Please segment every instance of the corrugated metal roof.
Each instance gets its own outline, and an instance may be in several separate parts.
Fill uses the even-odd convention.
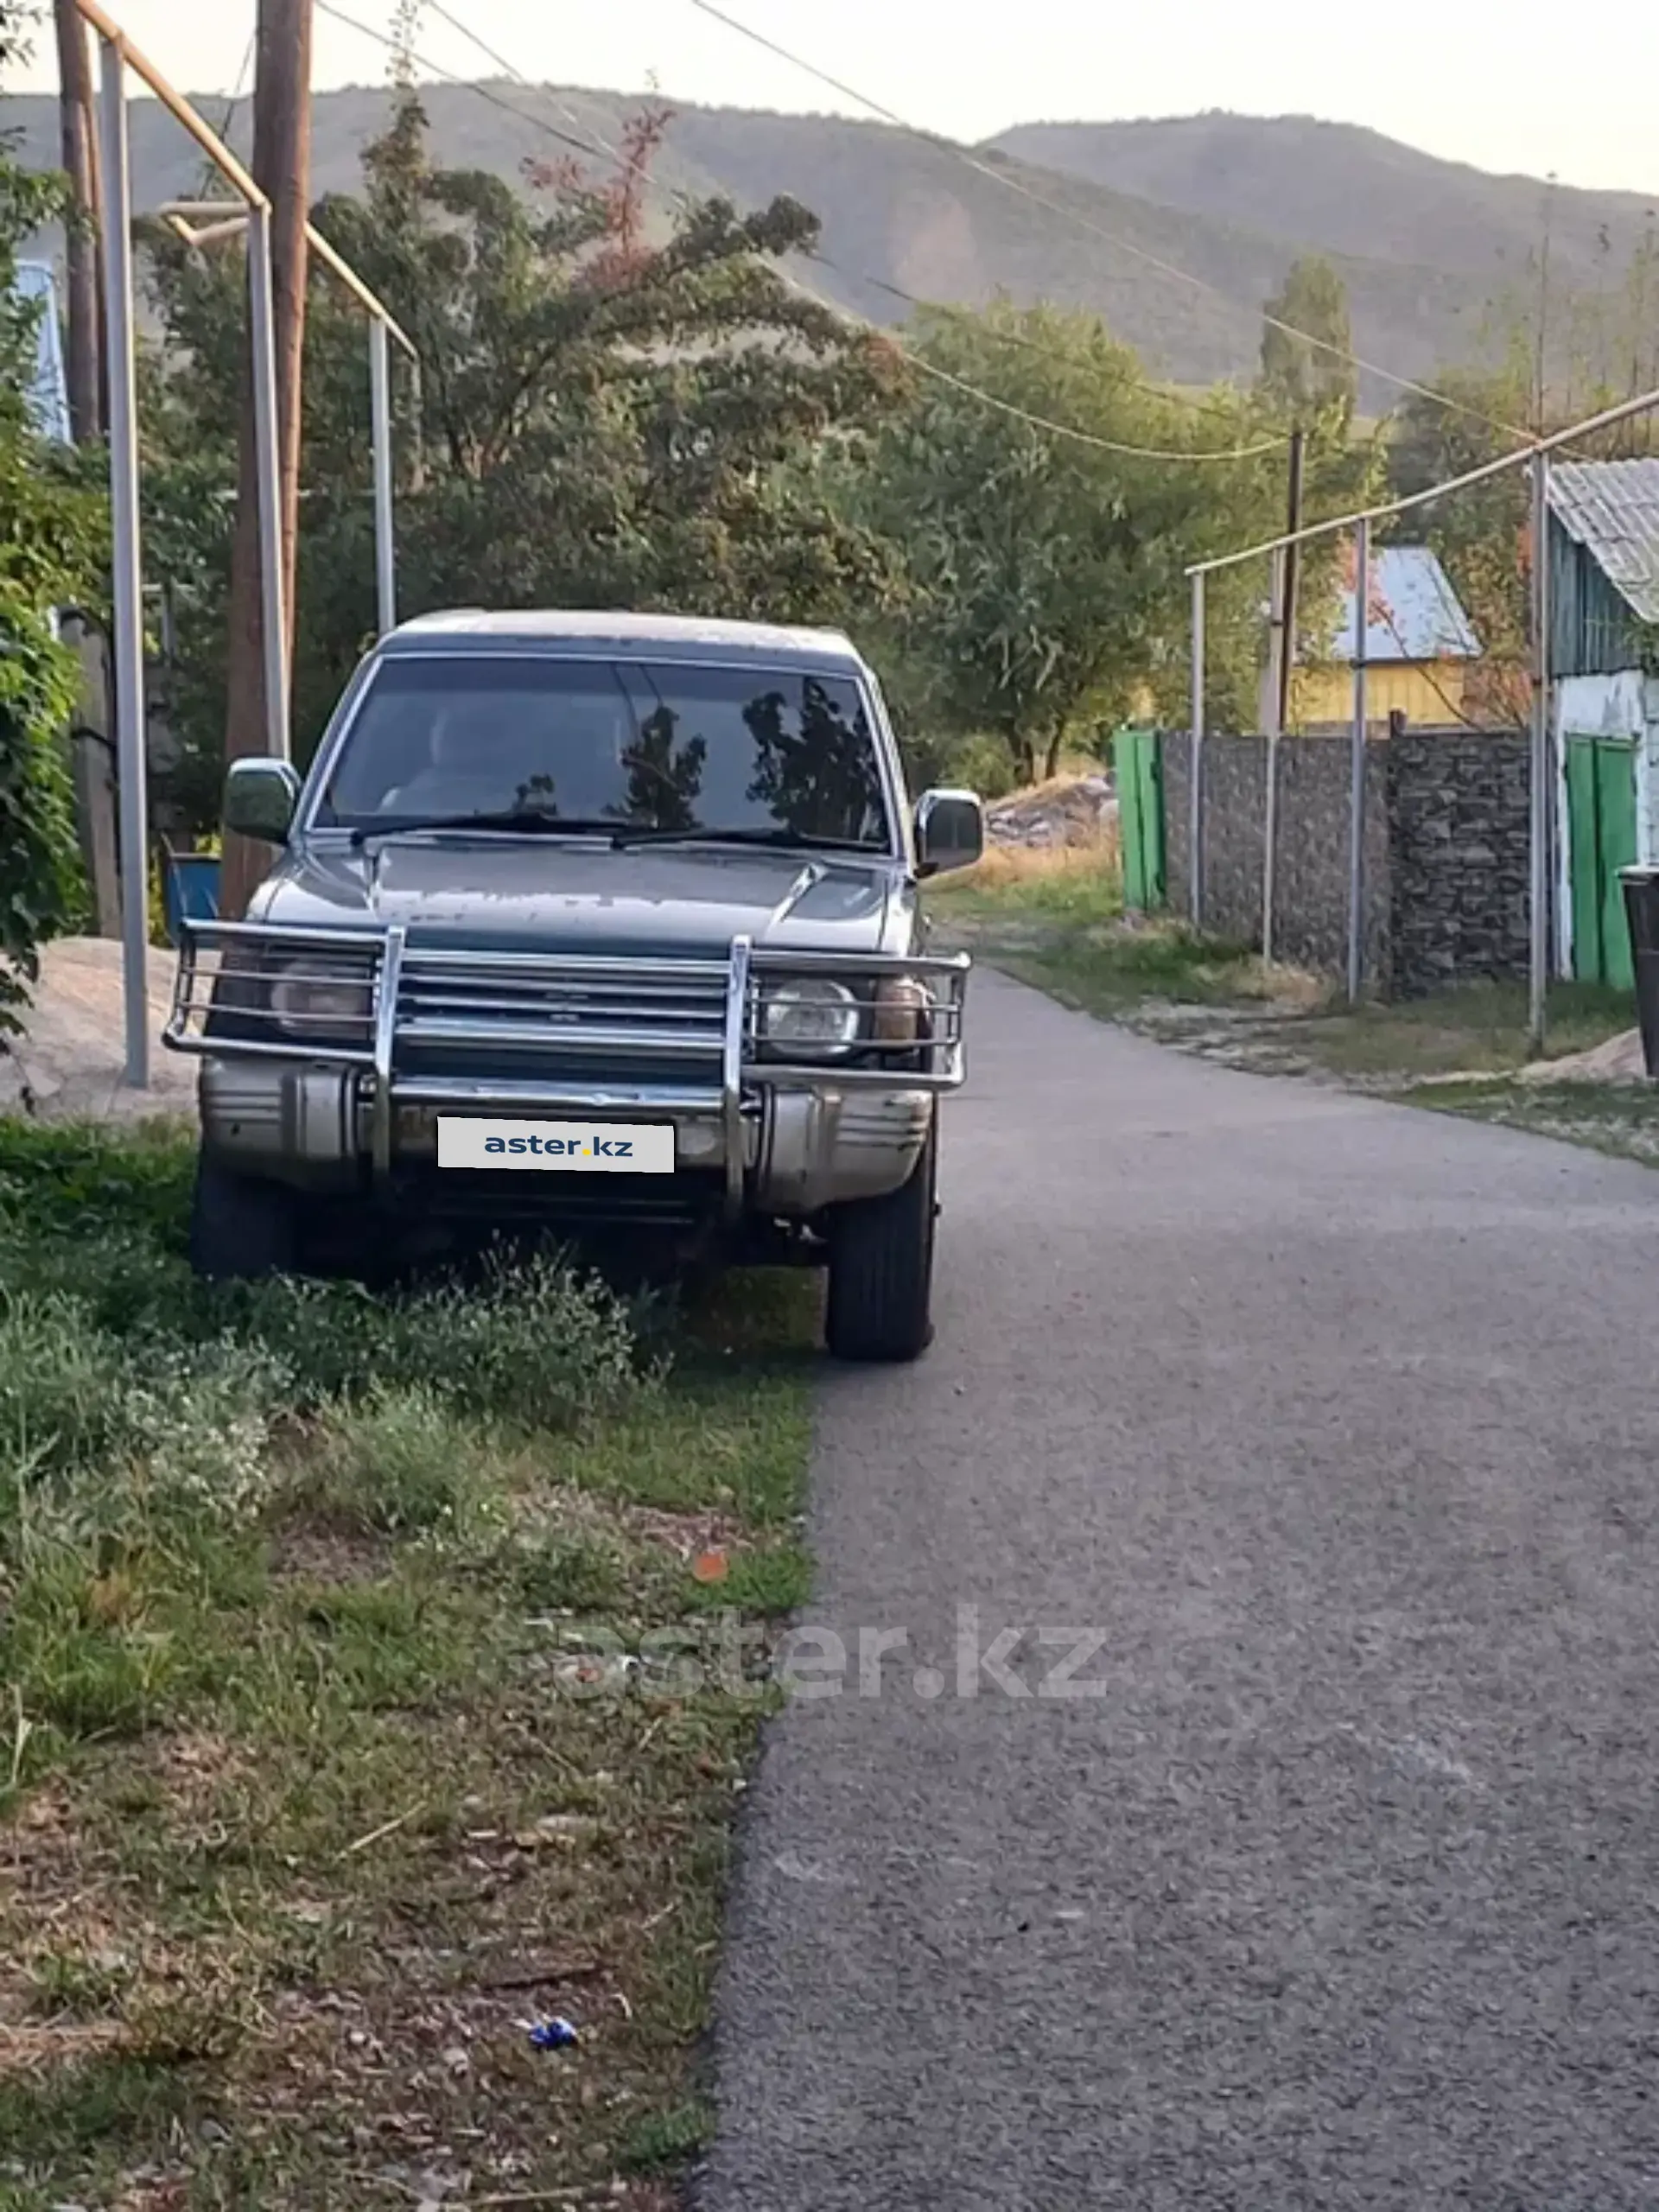
[[[1434,552],[1425,546],[1387,546],[1376,550],[1371,556],[1366,650],[1369,663],[1418,663],[1479,658],[1482,648]],[[1346,573],[1328,655],[1332,660],[1344,664],[1352,660],[1355,622],[1355,554],[1351,545],[1345,550]]]
[[[1659,457],[1618,461],[1557,464],[1549,474],[1549,494],[1551,508],[1573,541],[1585,547],[1640,620],[1659,624]]]

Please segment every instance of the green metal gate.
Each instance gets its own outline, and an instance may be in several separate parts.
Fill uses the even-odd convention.
[[[1637,860],[1635,747],[1630,742],[1569,735],[1565,750],[1574,976],[1581,981],[1603,982],[1627,990],[1634,988],[1634,968],[1619,870]]]
[[[1131,911],[1148,912],[1161,908],[1166,902],[1164,817],[1160,740],[1155,731],[1124,728],[1114,734],[1114,762],[1118,802],[1124,905]]]

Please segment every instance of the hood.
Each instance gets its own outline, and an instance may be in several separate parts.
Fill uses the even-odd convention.
[[[865,952],[906,949],[909,906],[906,873],[894,859],[677,846],[622,849],[536,840],[443,835],[386,839],[367,849],[308,846],[292,849],[261,889],[249,918],[308,926],[407,927],[412,940],[500,949],[693,955],[725,951],[740,933],[766,945]]]

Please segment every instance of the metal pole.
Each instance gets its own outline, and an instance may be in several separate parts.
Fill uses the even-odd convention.
[[[1191,724],[1189,765],[1188,870],[1190,919],[1195,931],[1202,927],[1204,908],[1202,858],[1203,830],[1203,774],[1205,657],[1205,577],[1201,572],[1192,576]]]
[[[1551,771],[1549,734],[1549,665],[1548,454],[1540,450],[1532,462],[1532,549],[1530,609],[1532,678],[1530,749],[1530,929],[1529,1043],[1534,1053],[1543,1052],[1547,1031],[1549,931],[1549,865]]]
[[[1282,626],[1285,550],[1281,549],[1273,556],[1268,683],[1264,688],[1266,758],[1265,762],[1262,924],[1262,953],[1264,963],[1271,963],[1274,956],[1274,908],[1275,905],[1279,751],[1283,659],[1287,648]]]
[[[1370,586],[1370,521],[1362,518],[1356,527],[1353,722],[1351,747],[1351,761],[1347,999],[1351,1005],[1359,1002],[1363,978],[1364,890],[1363,856],[1367,709],[1367,647]]]
[[[145,694],[128,125],[123,56],[118,41],[106,36],[101,46],[100,131],[104,188],[104,229],[112,550],[113,671],[119,788],[119,836],[126,1084],[142,1090],[149,1085],[149,1002],[147,981],[149,880]]]
[[[378,316],[370,318],[369,331],[374,486],[378,621],[382,636],[396,626],[396,562],[389,343],[386,325]]]
[[[289,758],[288,640],[284,602],[281,490],[270,207],[261,204],[250,208],[248,252],[257,493],[263,665],[267,753],[280,760]]]

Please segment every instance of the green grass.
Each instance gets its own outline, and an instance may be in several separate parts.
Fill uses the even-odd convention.
[[[1524,985],[1475,982],[1450,989],[1427,999],[1322,1013],[1297,1023],[1294,1046],[1336,1074],[1414,1080],[1457,1073],[1498,1074],[1521,1068],[1528,1060],[1529,1002]],[[1556,1058],[1587,1049],[1634,1026],[1635,1010],[1630,996],[1602,987],[1565,983],[1551,987],[1546,1032],[1549,1055]]]
[[[387,1299],[333,1286],[204,1291],[181,1256],[190,1160],[176,1137],[0,1125],[0,2209],[139,2201],[152,2174],[181,2207],[407,2204],[423,2172],[459,2171],[474,2196],[569,2192],[644,2207],[707,2132],[696,2056],[717,1945],[730,1815],[767,1701],[766,1637],[808,1587],[797,1530],[809,1429],[815,1298],[802,1277],[741,1277],[690,1313],[639,1313],[553,1262]],[[647,1663],[663,1644],[705,1656],[730,1613],[761,1655],[755,1679]],[[582,2040],[566,2054],[533,2051],[522,2021],[556,2010],[578,2020]],[[612,1656],[594,1685],[587,1647]]]
[[[1445,1112],[1487,1121],[1580,1144],[1611,1155],[1659,1166],[1659,1086],[1523,1083],[1500,1075],[1478,1083],[1426,1086],[1414,1095],[1416,1103]]]
[[[1421,1000],[1346,1006],[1334,981],[1266,965],[1249,951],[1203,938],[1166,918],[1117,917],[1103,880],[1015,874],[988,885],[944,886],[930,900],[943,924],[987,960],[1069,1005],[1263,1073],[1319,1075],[1431,1107],[1507,1123],[1659,1165],[1659,1090],[1516,1080],[1529,1060],[1528,991],[1519,983],[1464,984]],[[1555,983],[1548,995],[1547,1052],[1553,1060],[1588,1050],[1635,1026],[1630,995],[1597,986]]]
[[[1519,1070],[1529,1058],[1528,993],[1523,984],[1471,982],[1421,1000],[1346,1006],[1336,981],[1265,963],[1244,949],[1203,937],[1172,918],[1121,916],[1109,871],[1078,876],[1064,871],[940,887],[929,901],[947,932],[956,931],[982,957],[1084,1011],[1209,1044],[1202,1025],[1188,1018],[1191,1009],[1214,1008],[1217,1031],[1254,1067],[1318,1070],[1368,1085],[1398,1086],[1450,1074],[1499,1075]],[[1547,1050],[1555,1058],[1586,1050],[1635,1025],[1630,995],[1597,986],[1557,983],[1549,991]]]
[[[927,892],[927,908],[947,929],[967,930],[988,944],[1001,938],[1016,941],[1034,925],[1048,930],[1081,929],[1113,921],[1122,912],[1122,883],[1113,854],[1072,848],[1050,853],[991,853],[980,866],[961,876],[944,879]]]

